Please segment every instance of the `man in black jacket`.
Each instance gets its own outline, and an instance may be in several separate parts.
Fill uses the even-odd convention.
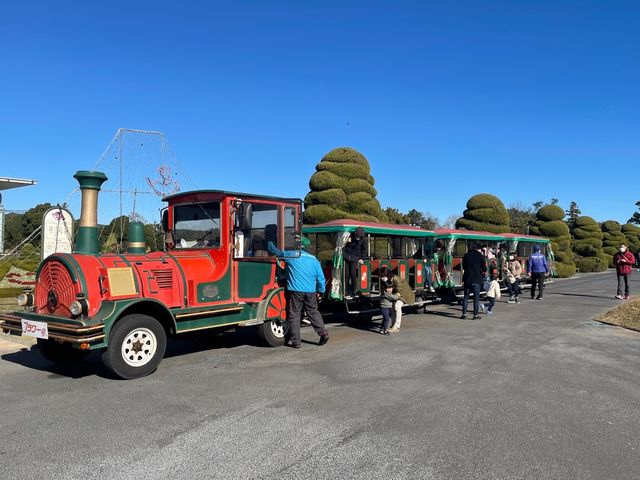
[[[473,319],[479,319],[479,299],[481,287],[486,276],[487,267],[485,258],[480,251],[480,245],[474,245],[471,250],[466,253],[462,259],[462,263],[463,275],[462,280],[464,289],[463,308],[461,318],[466,319],[467,310],[470,293],[473,292],[474,297],[473,308]]]
[[[343,257],[345,261],[345,271],[349,276],[345,275],[346,289],[347,298],[356,294],[358,290],[357,286],[358,268],[359,264],[362,264],[367,255],[367,248],[364,229],[359,226],[351,235],[349,241],[343,249]]]

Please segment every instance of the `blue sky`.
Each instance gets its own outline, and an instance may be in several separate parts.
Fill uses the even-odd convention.
[[[163,2],[4,2],[0,24],[0,176],[36,178],[38,186],[3,192],[7,209],[26,209],[37,203],[62,201],[74,186],[73,172],[92,167],[119,126],[164,131],[177,157],[197,188],[227,189],[304,198],[313,169],[324,153],[337,146],[353,146],[369,158],[382,206],[428,211],[441,218],[461,213],[469,196],[483,191],[497,194],[506,205],[558,198],[563,209],[574,199],[586,215],[627,221],[640,197],[640,2],[630,1],[510,1],[407,2],[343,1]]]

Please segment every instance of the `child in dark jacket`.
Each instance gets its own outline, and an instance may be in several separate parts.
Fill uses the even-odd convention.
[[[392,311],[394,303],[400,296],[398,293],[393,293],[393,286],[391,282],[387,280],[381,281],[382,296],[380,302],[381,312],[383,317],[383,321],[379,332],[384,335],[389,335],[388,331],[392,320]]]

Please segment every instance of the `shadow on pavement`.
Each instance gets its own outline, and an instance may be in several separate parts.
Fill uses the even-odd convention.
[[[205,332],[185,334],[179,337],[168,339],[164,358],[170,358],[176,356],[181,356],[208,350],[236,348],[249,345],[263,348],[255,329],[248,327],[240,329],[236,332],[231,331],[221,332]],[[32,369],[50,373],[50,377],[65,377],[77,379],[94,375],[108,379],[115,379],[113,375],[104,367],[100,358],[100,351],[94,351],[85,360],[70,366],[64,366],[56,365],[43,358],[39,352],[35,345],[30,348],[24,348],[18,351],[1,355],[0,359]]]
[[[605,299],[614,300],[614,297],[610,295],[609,296],[599,295],[580,294],[576,293],[572,293],[552,292],[545,292],[545,296],[559,295],[564,296],[580,297],[597,298],[601,298]]]

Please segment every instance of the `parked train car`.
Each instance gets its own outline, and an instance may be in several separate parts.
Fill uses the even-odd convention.
[[[509,233],[497,234],[487,232],[449,229],[437,229],[434,257],[435,286],[459,291],[462,287],[462,279],[463,271],[461,263],[463,255],[475,244],[482,246],[490,269],[495,272],[499,280],[502,280],[503,268],[509,253],[515,253],[522,263],[526,274],[528,256],[532,255],[534,245],[540,245],[550,262],[553,266],[553,253],[548,239],[529,235]],[[525,277],[523,283],[528,283]]]
[[[541,237],[529,235],[513,233],[502,234],[506,240],[508,253],[515,253],[522,263],[524,272],[528,274],[528,268],[527,261],[529,257],[533,252],[534,247],[538,244],[541,248],[541,252],[545,254],[550,268],[551,277],[555,276],[554,260],[554,256],[550,241],[549,239]]]
[[[103,173],[82,171],[76,174],[82,193],[82,211],[76,249],[73,254],[54,254],[46,258],[37,269],[35,290],[20,295],[19,302],[25,310],[0,316],[2,331],[36,336],[40,352],[53,363],[78,362],[92,350],[102,350],[103,362],[116,376],[127,379],[144,376],[154,371],[163,358],[167,337],[202,329],[257,326],[264,343],[275,346],[284,344],[286,321],[284,289],[279,285],[277,259],[267,253],[266,243],[271,241],[281,249],[295,250],[300,231],[301,200],[213,190],[179,193],[163,199],[169,203],[162,217],[166,244],[165,252],[144,253],[144,237],[135,239],[136,231],[130,231],[128,254],[99,254],[96,222],[98,192],[106,178]]]
[[[328,284],[324,305],[326,309],[341,303],[348,313],[363,313],[377,310],[381,291],[380,284],[380,268],[386,266],[408,283],[415,292],[418,306],[435,298],[435,294],[425,287],[427,273],[431,264],[431,253],[434,247],[435,232],[407,225],[395,225],[340,219],[321,224],[303,227],[303,232],[312,242],[311,251],[321,262]],[[353,296],[347,295],[347,276],[343,251],[350,236],[360,228],[365,235],[366,255],[362,264],[358,266],[356,288]]]
[[[58,365],[79,362],[93,350],[101,350],[104,364],[116,376],[127,379],[142,377],[154,371],[163,359],[168,337],[199,330],[255,326],[266,346],[284,345],[286,330],[286,298],[283,286],[286,275],[279,260],[268,253],[267,245],[270,241],[281,250],[298,250],[301,231],[312,240],[311,252],[317,256],[323,266],[328,283],[327,293],[320,305],[324,312],[339,306],[350,313],[378,312],[381,289],[380,270],[384,265],[405,280],[415,293],[418,306],[437,299],[440,294],[460,287],[462,271],[460,261],[473,241],[497,252],[496,261],[515,251],[525,261],[535,243],[543,245],[549,258],[554,258],[548,240],[539,237],[458,230],[429,231],[410,226],[339,220],[301,228],[302,200],[217,190],[183,192],[165,198],[167,205],[161,217],[166,246],[162,252],[145,253],[143,225],[134,221],[131,225],[127,254],[99,254],[97,216],[98,193],[107,176],[99,172],[81,171],[76,174],[82,194],[82,210],[74,254],[56,253],[43,260],[37,270],[35,288],[20,295],[17,302],[24,310],[0,315],[0,328],[6,332],[36,337],[41,355]],[[346,295],[344,248],[350,235],[360,228],[366,245],[363,261],[358,267],[355,290],[351,296]],[[432,282],[438,293],[426,287],[430,266]]]

